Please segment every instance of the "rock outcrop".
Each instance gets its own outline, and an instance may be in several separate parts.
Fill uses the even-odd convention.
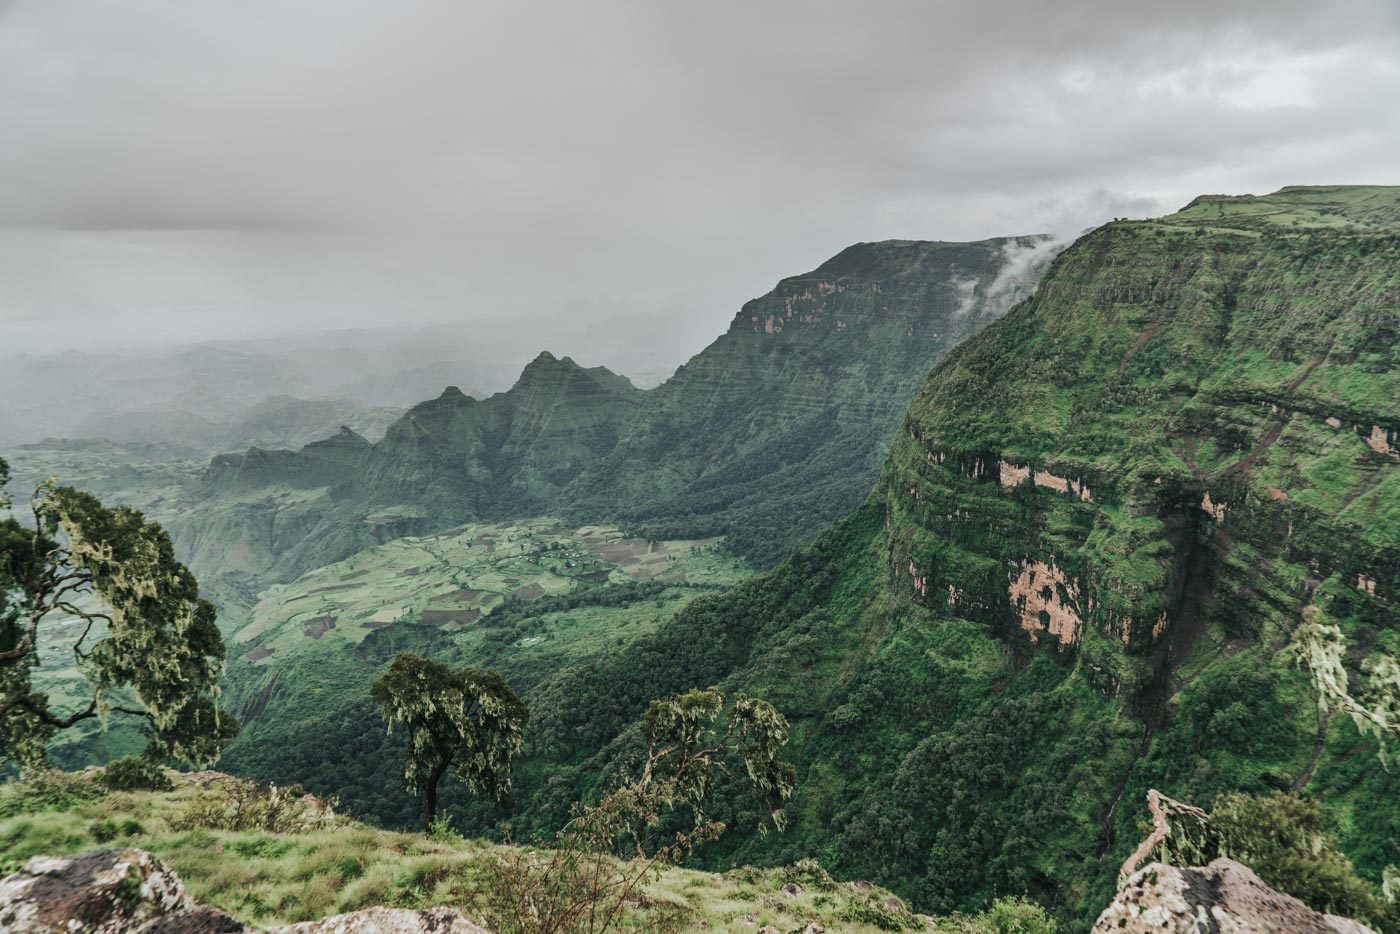
[[[144,924],[194,907],[177,875],[148,853],[138,850],[105,850],[70,858],[35,857],[19,872],[0,881],[0,930],[17,934],[62,931],[102,934],[140,930]]]
[[[1155,862],[1134,873],[1095,924],[1092,934],[1135,934],[1142,931],[1157,934],[1180,934],[1289,931],[1295,934],[1367,934],[1372,929],[1353,920],[1316,912],[1294,897],[1277,892],[1262,882],[1248,867],[1229,859],[1219,858],[1204,867],[1178,868]]]
[[[70,858],[35,857],[20,871],[0,881],[0,930],[10,934],[200,934],[251,934],[262,929],[251,928],[215,907],[194,904],[176,873],[152,855],[139,849],[99,851]],[[417,910],[376,907],[315,921],[271,929],[266,934],[491,934],[451,908]]]
[[[487,930],[467,921],[458,911],[447,908],[435,908],[418,910],[375,907],[318,921],[297,924],[280,930],[286,934],[489,934]]]

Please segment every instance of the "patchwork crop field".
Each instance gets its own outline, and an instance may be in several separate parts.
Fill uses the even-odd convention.
[[[598,525],[569,530],[550,517],[512,522],[467,525],[435,535],[397,539],[309,573],[290,583],[266,589],[244,623],[230,633],[230,655],[254,664],[269,665],[277,659],[310,648],[359,643],[371,632],[398,624],[437,627],[448,633],[468,630],[501,606],[568,594],[580,588],[651,580],[666,585],[728,586],[746,575],[741,562],[717,552],[718,539],[691,541],[648,541],[626,538],[617,529]]]

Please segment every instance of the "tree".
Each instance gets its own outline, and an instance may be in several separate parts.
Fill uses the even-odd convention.
[[[574,804],[573,815],[544,852],[517,846],[498,856],[492,875],[497,926],[503,931],[536,934],[581,931],[597,934],[617,927],[627,906],[649,904],[645,928],[658,931],[678,927],[683,919],[680,907],[643,898],[642,889],[666,867],[680,863],[698,847],[719,837],[726,827],[708,816],[708,804],[716,782],[725,777],[748,783],[763,813],[760,832],[785,826],[784,806],[795,785],[795,770],[777,758],[788,739],[788,721],[768,703],[737,694],[731,701],[712,687],[650,703],[639,727],[647,748],[631,770],[624,770],[614,788],[593,805]]]
[[[409,733],[410,743],[403,776],[410,788],[421,788],[425,794],[425,829],[430,828],[436,814],[437,786],[451,766],[470,789],[505,806],[509,804],[512,763],[522,744],[528,710],[498,673],[465,668],[454,672],[449,667],[409,652],[400,652],[394,659],[387,674],[372,684],[371,696],[391,730],[394,724],[404,725]]]
[[[1386,742],[1400,738],[1400,664],[1394,657],[1378,651],[1367,657],[1362,666],[1362,692],[1354,696],[1349,688],[1352,681],[1345,666],[1348,644],[1339,626],[1322,622],[1323,610],[1314,603],[1303,610],[1303,623],[1295,631],[1289,648],[1296,664],[1307,669],[1311,675],[1319,709],[1319,717],[1325,719],[1335,710],[1341,710],[1350,716],[1360,734],[1376,736],[1381,763],[1387,764]]]
[[[7,515],[0,523],[0,765],[42,763],[45,745],[56,732],[97,717],[102,723],[113,712],[142,718],[151,758],[170,758],[201,767],[217,759],[224,740],[237,733],[236,721],[217,707],[218,679],[223,672],[225,652],[213,605],[199,596],[196,578],[175,558],[169,534],[134,508],[104,506],[95,496],[48,481],[31,498],[32,528]],[[76,708],[59,710],[31,682],[31,672],[41,665],[41,635],[72,619],[82,627],[70,650],[92,689]],[[8,478],[8,466],[0,459],[0,488]],[[0,492],[0,509],[8,509],[12,502]]]

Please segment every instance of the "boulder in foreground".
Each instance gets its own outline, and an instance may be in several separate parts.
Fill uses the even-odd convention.
[[[447,908],[433,908],[418,910],[374,907],[368,909],[312,922],[299,923],[280,930],[290,934],[430,934],[491,934],[487,930],[467,921],[458,911]]]
[[[1374,934],[1369,927],[1352,920],[1315,911],[1296,898],[1275,891],[1260,880],[1246,865],[1221,857],[1202,867],[1179,868],[1159,863],[1150,864],[1133,874],[1094,925],[1093,934],[1164,934],[1210,932],[1221,934],[1286,931],[1296,934]]]
[[[60,931],[104,934],[137,930],[144,924],[194,907],[177,875],[153,856],[139,849],[99,851],[70,858],[35,857],[19,872],[0,881],[0,930],[17,933]]]
[[[176,873],[148,852],[135,849],[98,851],[71,858],[35,857],[22,870],[0,881],[0,930],[10,934],[127,934],[234,934],[257,931],[216,908],[194,904]],[[272,929],[281,934],[491,934],[451,908],[413,910],[376,907],[315,921]]]

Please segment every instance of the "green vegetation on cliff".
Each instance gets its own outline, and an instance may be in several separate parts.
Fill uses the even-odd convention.
[[[1119,865],[1140,835],[1148,787],[1205,808],[1233,793],[1304,795],[1308,817],[1337,847],[1319,874],[1345,863],[1371,888],[1400,860],[1400,770],[1383,765],[1396,731],[1400,666],[1400,190],[1295,187],[1264,197],[1205,196],[1165,219],[1114,222],[1087,234],[1054,261],[1034,296],[951,353],[890,412],[916,356],[930,363],[964,320],[966,295],[988,299],[1008,263],[1005,246],[970,245],[1000,264],[971,270],[967,245],[864,244],[746,306],[729,333],[660,388],[642,393],[609,373],[542,356],[510,392],[478,402],[453,391],[413,409],[376,445],[350,432],[295,452],[254,451],[215,462],[203,492],[180,503],[179,541],[201,564],[222,569],[217,591],[242,609],[229,699],[252,722],[223,767],[342,796],[356,815],[401,825],[413,819],[413,802],[393,788],[401,740],[386,736],[364,693],[398,651],[503,673],[531,708],[509,815],[448,786],[443,807],[466,833],[491,836],[508,816],[518,842],[550,841],[577,801],[597,800],[619,768],[646,746],[636,722],[650,700],[712,685],[767,701],[787,719],[796,780],[784,833],[759,834],[763,816],[736,782],[719,782],[710,813],[730,830],[698,855],[703,867],[778,866],[814,856],[828,872],[885,884],[924,913],[979,912],[1007,894],[1024,894],[1080,928],[1110,899]],[[638,580],[622,566],[582,583],[583,532],[519,522],[538,561],[442,574],[441,589],[399,579],[407,549],[451,548],[432,563],[469,561],[487,523],[532,512],[620,526],[655,539],[728,538],[755,566],[769,565],[834,516],[845,516],[773,569],[723,592],[691,580]],[[365,581],[394,594],[388,620],[356,597]],[[724,582],[713,551],[681,552]],[[506,601],[508,578],[542,593]]]
[[[1400,414],[1400,202],[1394,189],[1289,189],[1266,198],[1204,199],[1161,221],[1116,222],[1089,233],[1056,260],[1033,298],[949,355],[929,376],[895,441],[884,476],[868,503],[774,572],[690,605],[651,637],[550,679],[537,690],[519,797],[522,819],[548,826],[572,796],[596,783],[633,739],[627,725],[646,698],[717,682],[768,699],[790,719],[799,778],[787,834],[763,836],[739,829],[710,855],[715,864],[782,862],[796,853],[816,853],[830,870],[878,879],[932,912],[983,907],[1000,893],[1023,892],[1081,924],[1111,895],[1117,866],[1135,839],[1147,787],[1206,805],[1221,791],[1299,791],[1316,798],[1342,849],[1373,884],[1400,858],[1400,771],[1381,767],[1379,739],[1317,698],[1293,640],[1306,611],[1340,631],[1353,690],[1363,696],[1400,653]],[[731,824],[749,828],[736,798]]]

